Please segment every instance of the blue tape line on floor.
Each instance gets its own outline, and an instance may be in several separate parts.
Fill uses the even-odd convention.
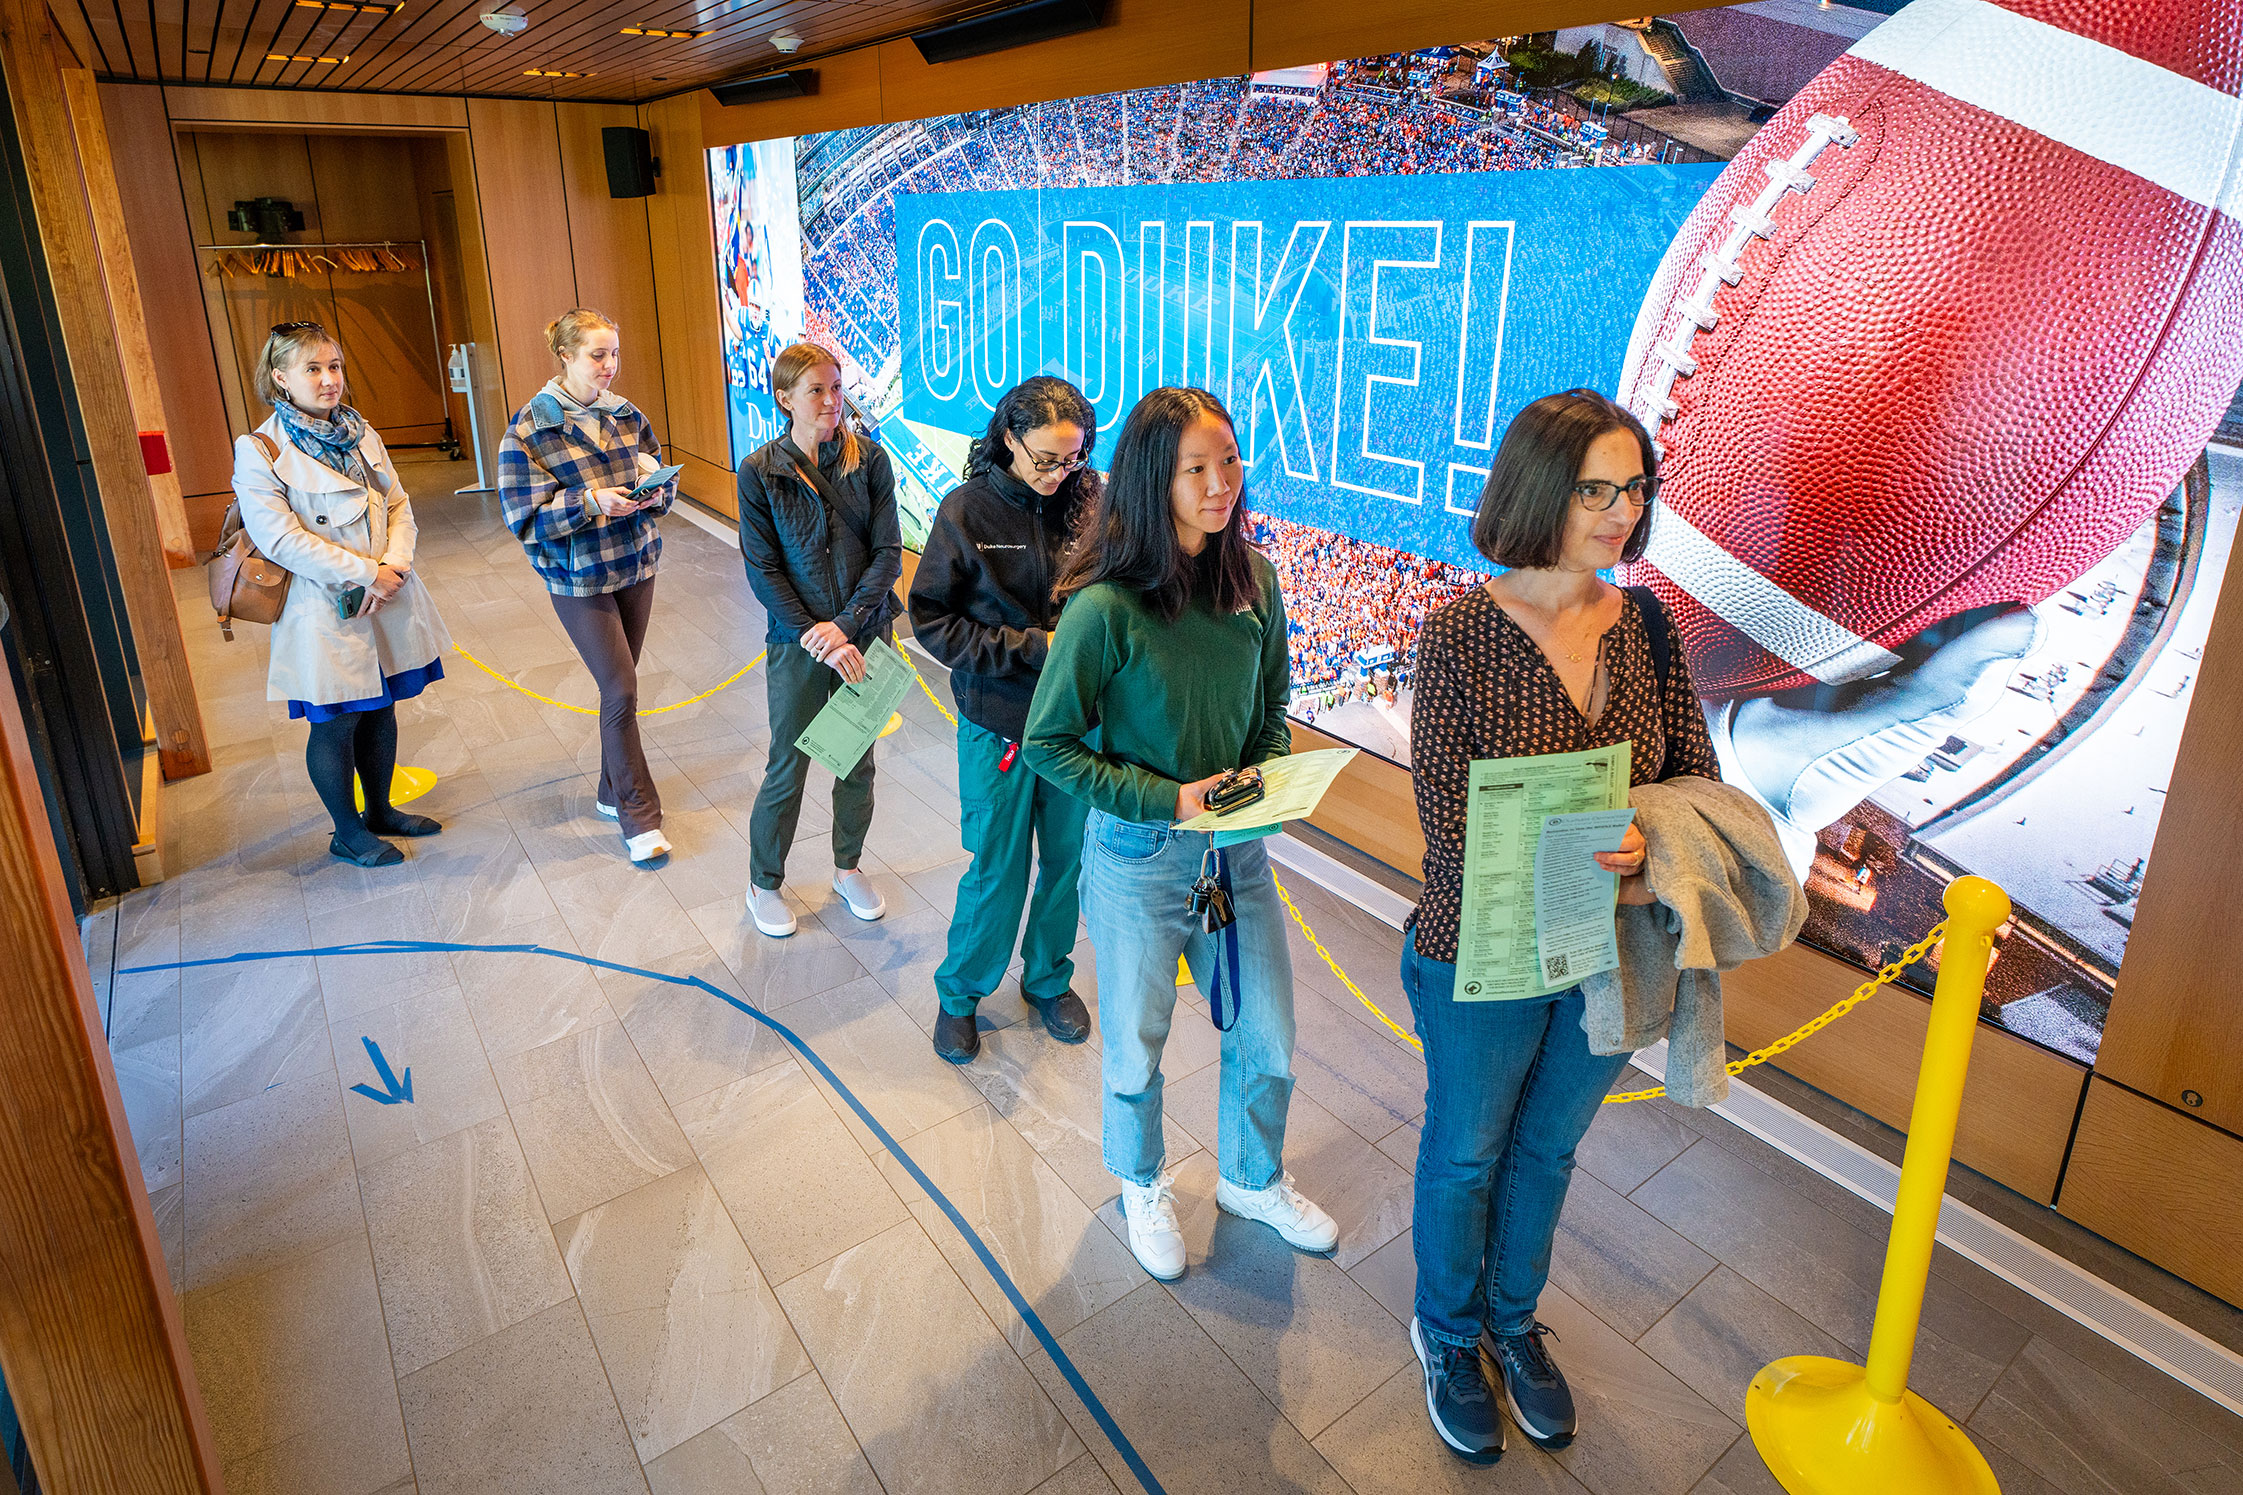
[[[1165,1495],[1165,1490],[981,1236],[894,1137],[805,1041],[782,1023],[698,977],[673,975],[534,944],[476,944],[426,941],[380,940],[288,950],[242,952],[233,955],[154,964],[117,970],[115,975],[131,975],[278,959],[424,952],[537,954],[704,991],[766,1026],[809,1062],[956,1227],[1130,1470],[1150,1495]]]

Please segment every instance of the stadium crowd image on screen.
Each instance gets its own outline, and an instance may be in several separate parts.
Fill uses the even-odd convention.
[[[892,454],[914,544],[1005,388],[1036,372],[1073,380],[1097,407],[1101,457],[1136,397],[1166,383],[1213,388],[1237,417],[1257,542],[1278,568],[1289,620],[1296,720],[1407,767],[1416,638],[1427,615],[1488,576],[1468,532],[1495,443],[1526,401],[1574,385],[1603,389],[1640,413],[1661,442],[1664,486],[1647,559],[1618,579],[1657,587],[1677,620],[1727,777],[1770,805],[1810,896],[1809,941],[1862,965],[1884,963],[1936,920],[1944,886],[1966,872],[1995,878],[2017,901],[1988,986],[1988,1019],[2085,1062],[2095,1056],[2243,499],[2243,458],[2205,441],[2243,372],[2243,242],[2184,188],[2090,213],[2105,167],[2015,121],[1939,100],[2032,64],[2037,37],[1944,43],[1924,0],[1893,22],[1866,13],[1792,56],[1738,20],[1684,27],[1694,46],[1750,49],[1765,119],[1729,162],[1577,98],[1525,86],[1522,37],[741,145],[709,152],[735,462],[780,431],[767,386],[770,355],[804,335],[838,350],[855,416]],[[2074,262],[1999,247],[2080,238],[2079,287],[2112,303],[2094,338],[2063,334],[2070,296],[1971,276],[2004,259],[2062,280]],[[2016,168],[1994,183],[1969,164],[1991,149]],[[1946,216],[1903,223],[1909,202]]]

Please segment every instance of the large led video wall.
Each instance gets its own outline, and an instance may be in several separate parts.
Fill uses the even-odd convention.
[[[1723,169],[1674,141],[1521,88],[1495,42],[764,142],[709,153],[735,462],[783,429],[766,384],[771,354],[804,335],[836,349],[858,410],[898,462],[909,537],[919,537],[999,396],[1022,377],[1055,372],[1082,386],[1100,415],[1099,457],[1137,396],[1162,384],[1197,383],[1221,393],[1238,419],[1259,543],[1278,565],[1291,624],[1296,718],[1406,766],[1416,634],[1428,613],[1486,578],[1468,533],[1492,451],[1513,413],[1539,394],[1583,384],[1639,401],[1663,258]],[[2216,449],[2187,483],[2038,596],[1944,621],[1846,678],[1780,679],[1707,693],[1726,776],[1772,804],[1811,896],[1810,942],[1867,966],[1882,963],[1936,921],[1945,882],[1971,871],[2002,882],[2020,909],[1989,988],[1992,1020],[2083,1060],[2097,1047],[2243,496],[2243,458]],[[1693,659],[1710,676],[1738,626],[1679,607]],[[1666,582],[1704,521],[1665,531]],[[1839,556],[1857,590],[1876,555]]]

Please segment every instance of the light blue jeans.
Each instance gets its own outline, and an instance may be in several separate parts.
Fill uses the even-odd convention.
[[[1134,823],[1092,810],[1085,831],[1080,890],[1097,967],[1103,1079],[1103,1152],[1106,1169],[1130,1183],[1150,1184],[1164,1166],[1161,1057],[1177,1003],[1177,961],[1183,955],[1203,993],[1214,985],[1219,943],[1186,908],[1210,838],[1201,833],[1178,833],[1165,823]],[[1294,1016],[1291,962],[1265,846],[1259,841],[1224,848],[1231,875],[1239,959],[1238,1020],[1221,1038],[1217,1157],[1221,1175],[1244,1189],[1265,1189],[1278,1179],[1293,1079]]]

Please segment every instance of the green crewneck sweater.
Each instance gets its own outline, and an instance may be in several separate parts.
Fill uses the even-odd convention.
[[[1148,609],[1142,594],[1111,583],[1096,583],[1070,598],[1059,620],[1029,713],[1023,745],[1029,767],[1087,805],[1127,821],[1165,823],[1174,819],[1179,785],[1289,753],[1290,676],[1286,626],[1275,569],[1257,553],[1253,564],[1265,601],[1259,608],[1225,617],[1197,599],[1171,624]],[[1099,731],[1098,749],[1085,741]]]

